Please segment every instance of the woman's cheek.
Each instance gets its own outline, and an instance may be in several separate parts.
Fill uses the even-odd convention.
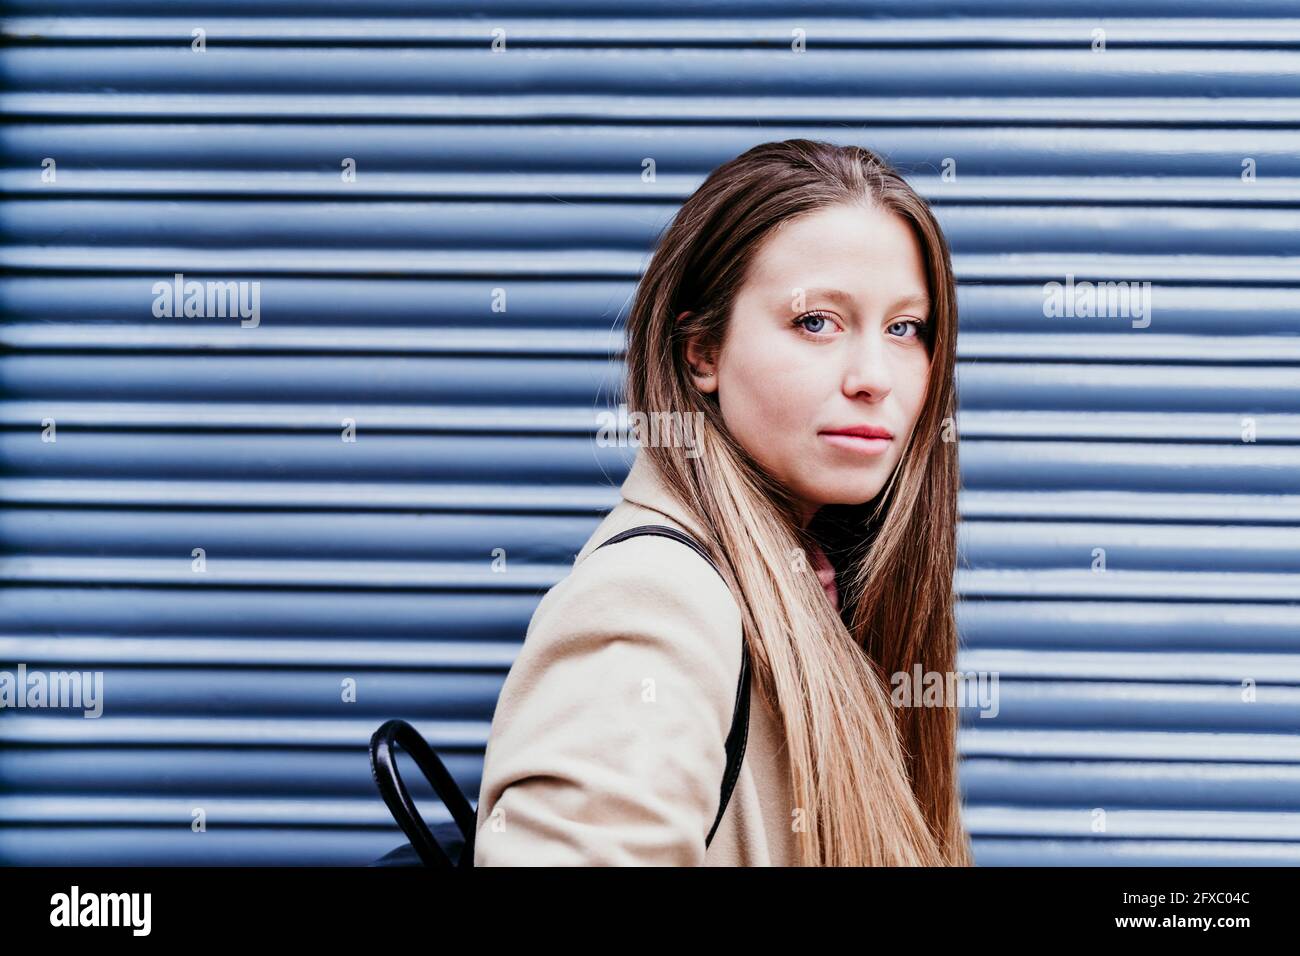
[[[780,380],[778,370],[759,363],[742,368],[734,365],[730,371],[733,378],[720,382],[720,402],[727,427],[749,454],[767,468],[779,474],[783,472],[783,447],[790,439],[790,432],[796,426],[789,402],[790,396]]]
[[[799,386],[803,379],[787,365],[769,361],[753,369],[749,379],[750,405],[756,409],[761,409],[761,423],[770,429],[781,423],[789,424],[799,419],[801,405],[807,401],[807,391]]]
[[[924,400],[928,384],[929,366],[927,362],[919,364],[909,371],[907,404],[911,418],[909,423],[913,423],[919,418],[924,406]]]

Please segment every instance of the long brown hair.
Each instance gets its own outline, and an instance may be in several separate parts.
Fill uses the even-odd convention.
[[[701,424],[689,454],[664,444],[641,446],[709,537],[703,543],[727,572],[738,599],[753,666],[753,687],[780,716],[786,733],[800,862],[806,865],[972,865],[957,786],[956,706],[891,706],[890,675],[922,670],[947,675],[955,670],[958,640],[953,605],[959,472],[954,422],[957,313],[955,284],[947,242],[927,204],[883,158],[861,147],[795,139],[758,145],[715,169],[683,204],[660,238],[632,302],[627,324],[627,405],[642,414],[685,413]],[[807,529],[801,526],[791,494],[754,461],[728,432],[714,396],[700,392],[691,380],[684,345],[689,337],[717,347],[757,248],[772,229],[791,218],[843,202],[899,214],[913,229],[923,254],[932,305],[927,340],[931,366],[925,401],[898,466],[876,499],[861,506],[824,506]],[[804,557],[811,542],[820,540],[836,565],[843,600],[837,615]]]

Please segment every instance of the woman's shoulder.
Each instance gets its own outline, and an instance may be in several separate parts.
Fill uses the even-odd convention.
[[[642,525],[665,526],[699,540],[692,530],[673,517],[624,499],[606,515],[577,554],[570,572],[547,593],[544,604],[589,604],[593,610],[615,610],[626,616],[661,613],[671,610],[695,616],[701,628],[736,635],[736,648],[738,652],[741,612],[734,594],[710,561],[683,542],[658,534],[635,535],[606,545],[616,535]]]
[[[511,688],[562,659],[599,657],[606,665],[621,667],[624,661],[654,659],[662,672],[691,677],[694,686],[705,688],[721,712],[731,713],[742,659],[743,639],[742,614],[733,594],[711,563],[686,544],[660,535],[638,535],[601,547],[610,537],[638,525],[659,524],[690,533],[680,522],[650,508],[623,501],[606,516],[579,552],[570,571],[544,595],[534,611],[512,671]]]
[[[594,667],[605,672],[632,670],[654,663],[656,673],[704,691],[718,713],[731,718],[744,645],[744,627],[735,595],[711,564],[687,544],[659,535],[637,535],[601,548],[607,539],[640,524],[663,524],[689,534],[689,529],[658,511],[623,500],[600,523],[578,554],[570,571],[543,596],[533,613],[502,695],[507,697],[521,687],[538,688],[542,672],[556,674],[569,666]]]
[[[682,542],[659,536],[637,536],[600,548],[608,537],[640,524],[681,525],[648,508],[622,502],[603,520],[568,572],[540,601],[499,696],[484,759],[475,863],[701,864],[727,761],[726,742],[734,717],[743,646],[740,611],[730,591],[708,561]]]

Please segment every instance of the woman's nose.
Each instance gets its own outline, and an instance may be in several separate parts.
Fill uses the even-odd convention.
[[[872,346],[863,346],[849,352],[843,374],[843,388],[846,394],[852,398],[862,394],[877,400],[887,395],[891,389],[891,375],[884,349]]]

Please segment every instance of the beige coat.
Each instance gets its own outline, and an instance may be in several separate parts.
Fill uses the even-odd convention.
[[[539,603],[497,703],[485,756],[474,855],[474,865],[794,865],[796,836],[782,723],[753,685],[747,749],[728,807],[707,850],[704,841],[717,813],[742,655],[741,615],[732,593],[709,563],[684,544],[659,536],[641,536],[593,550],[619,531],[643,524],[665,524],[699,537],[697,527],[664,484],[651,459],[639,452],[621,491],[622,497],[577,555],[574,567]]]

